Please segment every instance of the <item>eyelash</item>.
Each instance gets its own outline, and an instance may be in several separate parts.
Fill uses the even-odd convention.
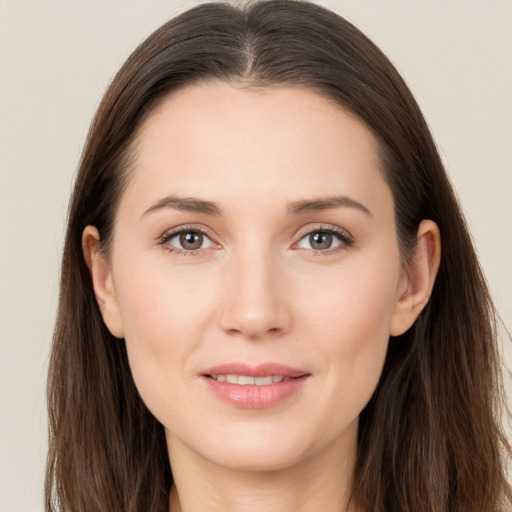
[[[208,233],[204,230],[195,226],[182,226],[165,233],[159,240],[159,244],[164,246],[167,251],[177,256],[184,257],[193,256],[198,254],[203,249],[189,250],[180,249],[170,245],[169,242],[171,240],[175,237],[185,233],[197,233],[202,235],[210,240],[212,240]],[[216,246],[217,245],[212,241]]]
[[[307,229],[299,235],[299,241],[293,244],[295,246],[308,236],[317,233],[324,233],[332,235],[340,241],[340,245],[324,250],[304,249],[314,256],[328,256],[346,249],[350,247],[354,244],[354,239],[348,232],[335,226],[323,226],[321,225],[312,229]]]
[[[295,246],[308,236],[317,233],[324,233],[332,235],[340,241],[340,245],[324,250],[302,249],[315,256],[327,256],[345,249],[352,246],[354,241],[351,235],[343,229],[333,226],[319,226],[312,229],[308,229],[299,234],[299,240],[292,245]],[[183,226],[165,233],[159,240],[159,244],[165,247],[168,252],[180,257],[188,257],[196,255],[205,249],[186,250],[177,248],[173,246],[169,245],[169,241],[178,236],[185,233],[197,233],[202,235],[211,241],[215,245],[219,246],[214,242],[206,231],[196,226]]]

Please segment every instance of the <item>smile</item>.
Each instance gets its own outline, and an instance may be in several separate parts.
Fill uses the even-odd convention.
[[[234,362],[220,365],[203,371],[200,376],[202,381],[210,392],[224,403],[241,409],[261,409],[284,404],[294,396],[298,396],[307,385],[312,375],[303,369],[295,368],[275,363],[268,363],[253,365],[241,362]]]
[[[219,375],[210,375],[209,377],[219,382],[225,382],[233,384],[244,385],[257,385],[255,386],[268,385],[278,383],[285,381],[289,381],[292,377],[285,377],[281,375],[272,375],[259,377],[255,377],[243,375],[229,374],[221,374]]]

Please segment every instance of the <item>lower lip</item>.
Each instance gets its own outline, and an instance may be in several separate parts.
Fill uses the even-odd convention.
[[[209,389],[216,395],[225,401],[237,407],[251,409],[260,409],[279,404],[300,391],[310,375],[305,375],[285,381],[266,385],[242,385],[225,382],[220,382],[212,378],[205,376],[202,377]]]

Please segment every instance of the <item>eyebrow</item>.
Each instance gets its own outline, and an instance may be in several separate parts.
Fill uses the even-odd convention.
[[[363,212],[370,217],[373,218],[372,214],[368,208],[358,201],[346,196],[331,196],[333,197],[328,197],[309,200],[302,200],[291,203],[288,209],[288,214],[295,215],[301,215],[312,212],[343,207],[355,208]]]
[[[343,207],[356,208],[372,218],[373,216],[369,209],[361,203],[356,200],[346,196],[331,196],[333,197],[318,198],[310,200],[302,200],[293,202],[288,206],[288,215],[303,215],[312,212]],[[223,210],[214,202],[191,197],[182,197],[172,195],[162,198],[144,212],[143,216],[165,208],[170,208],[182,211],[205,214],[215,216],[221,216]]]
[[[182,211],[206,214],[206,215],[219,216],[221,215],[221,208],[213,202],[190,197],[181,197],[170,195],[161,199],[145,211],[143,215],[144,216],[153,212],[166,208],[171,208]]]

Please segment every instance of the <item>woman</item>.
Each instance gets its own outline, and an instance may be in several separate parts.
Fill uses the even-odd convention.
[[[505,478],[505,459],[510,450],[498,423],[501,400],[494,311],[467,229],[425,122],[407,87],[389,61],[366,37],[342,18],[314,4],[277,0],[237,8],[219,4],[200,5],[162,26],[132,54],[110,85],[91,127],[73,194],[64,254],[60,303],[49,378],[50,444],[47,474],[47,510],[174,511],[216,510],[487,511],[510,510],[512,495]]]

